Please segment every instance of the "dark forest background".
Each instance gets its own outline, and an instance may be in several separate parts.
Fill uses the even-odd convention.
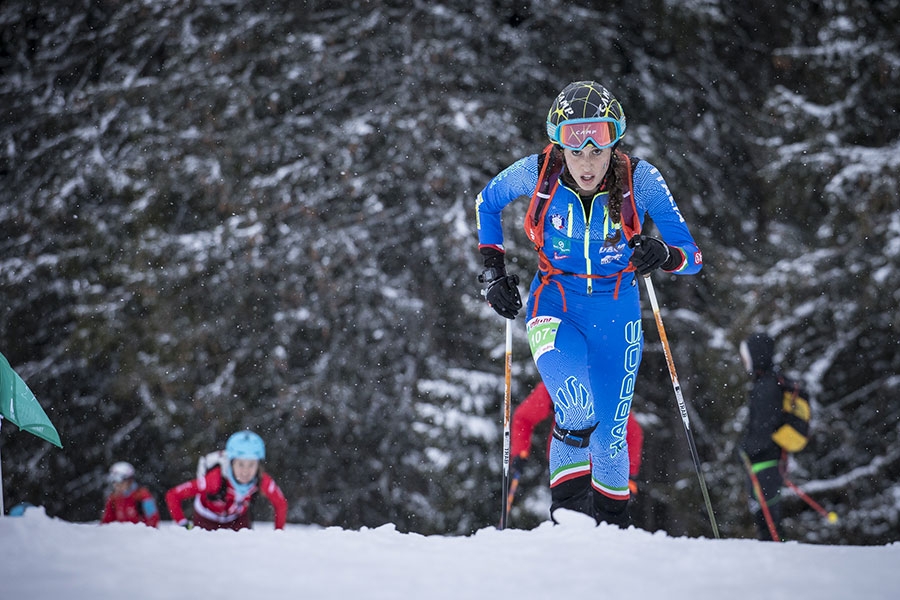
[[[544,118],[554,95],[571,80],[597,79],[619,96],[629,117],[624,149],[659,166],[704,253],[705,269],[694,277],[653,276],[722,536],[753,537],[742,469],[734,453],[743,422],[746,379],[736,354],[739,340],[758,328],[778,338],[778,361],[814,394],[811,445],[792,459],[790,477],[841,519],[832,527],[796,497],[786,499],[787,538],[818,543],[881,544],[900,539],[900,340],[897,329],[900,294],[900,1],[763,2],[637,0],[623,5],[552,1],[320,2],[197,0],[8,0],[0,11],[0,350],[32,389],[61,434],[63,450],[6,425],[0,435],[5,506],[29,501],[66,520],[99,519],[109,464],[128,459],[161,502],[165,489],[193,476],[197,459],[241,427],[258,431],[269,444],[266,465],[290,501],[289,521],[356,528],[393,522],[401,531],[462,535],[497,523],[500,504],[504,324],[480,298],[473,197],[501,168],[545,145]],[[645,301],[646,349],[633,406],[647,434],[635,520],[646,529],[691,536],[712,535],[649,306]],[[509,524],[526,529],[547,518],[546,466],[529,462]],[[519,227],[523,205],[506,212],[511,268],[527,282],[537,263]],[[523,399],[537,379],[520,319],[514,333],[513,400]]]

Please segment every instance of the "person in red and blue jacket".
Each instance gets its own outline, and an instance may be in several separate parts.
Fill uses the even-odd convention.
[[[110,468],[107,478],[112,486],[112,490],[107,499],[101,520],[101,524],[116,522],[141,523],[151,527],[158,527],[160,517],[156,502],[153,496],[146,487],[140,486],[135,482],[135,469],[129,462],[121,461],[113,464]]]
[[[256,433],[241,430],[229,438],[221,455],[222,460],[194,479],[183,483],[170,489],[165,496],[166,503],[173,520],[180,526],[189,528],[193,526],[208,530],[225,529],[239,530],[253,527],[249,504],[256,494],[261,493],[271,503],[274,510],[274,529],[284,529],[288,507],[286,498],[272,477],[261,469],[261,461],[265,459],[265,443]],[[193,523],[189,523],[182,510],[182,502],[193,498]]]
[[[542,153],[523,157],[494,177],[476,197],[476,217],[480,251],[485,269],[479,277],[488,304],[503,317],[514,320],[522,306],[516,273],[507,273],[501,215],[504,208],[522,196],[531,198],[524,227],[538,254],[538,269],[531,283],[526,308],[526,330],[535,364],[553,399],[555,418],[550,454],[551,517],[561,508],[593,515],[595,521],[628,527],[629,461],[626,449],[626,429],[643,347],[638,276],[649,276],[656,268],[679,276],[697,273],[702,267],[702,256],[660,171],[647,161],[628,156],[618,148],[627,125],[621,104],[604,86],[592,81],[580,81],[567,85],[554,100],[545,123],[550,143]],[[641,232],[645,217],[650,215],[662,239]]]

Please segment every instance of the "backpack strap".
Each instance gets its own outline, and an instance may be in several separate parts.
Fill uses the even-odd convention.
[[[634,184],[633,177],[634,169],[641,160],[638,158],[633,158],[623,153],[617,151],[617,155],[626,161],[626,167],[628,186],[627,192],[623,193],[623,199],[621,211],[621,222],[623,233],[628,241],[634,236],[641,233],[642,226],[637,212],[634,194]]]
[[[196,480],[201,491],[208,496],[213,497],[219,497],[225,495],[221,492],[226,488],[225,483],[225,466],[227,463],[227,458],[223,450],[218,450],[209,453],[203,456],[198,460],[197,475]],[[206,488],[206,478],[207,474],[217,468],[220,470],[220,485],[218,490],[210,490]]]
[[[223,500],[226,498],[228,489],[225,472],[222,465],[217,465],[211,468],[210,471],[217,469],[219,470],[220,483],[218,489],[214,490],[206,490],[206,495],[212,500]]]
[[[553,151],[553,144],[548,144],[538,158],[540,173],[525,217],[524,228],[535,249],[540,252],[544,244],[543,229],[549,202],[559,184],[559,176],[562,171],[564,162],[558,152]],[[642,226],[637,212],[634,196],[633,172],[640,159],[631,157],[619,151],[615,151],[619,159],[625,161],[628,189],[623,195],[621,218],[623,232],[627,240],[640,233]]]
[[[549,207],[549,201],[555,192],[559,184],[559,176],[562,171],[564,162],[558,152],[554,151],[553,143],[547,145],[538,158],[538,164],[540,168],[540,174],[525,217],[524,226],[527,235],[534,245],[536,251],[542,254],[542,249],[544,242],[543,230],[546,213]]]

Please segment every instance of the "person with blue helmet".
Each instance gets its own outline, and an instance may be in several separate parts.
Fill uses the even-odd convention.
[[[479,277],[487,303],[501,316],[513,320],[523,307],[516,273],[507,273],[501,213],[518,198],[530,198],[523,227],[538,256],[538,267],[530,285],[525,318],[532,357],[553,400],[555,420],[550,452],[551,519],[563,508],[591,515],[595,521],[628,527],[629,462],[626,432],[643,344],[638,278],[658,269],[677,275],[695,274],[702,268],[702,256],[662,175],[650,162],[627,155],[618,148],[627,128],[623,106],[605,87],[594,81],[571,82],[555,97],[545,122],[549,143],[541,153],[522,157],[493,178],[476,197],[476,228],[484,270]],[[642,232],[645,216],[651,217],[662,239]]]
[[[283,529],[286,522],[288,503],[282,491],[272,477],[261,468],[261,463],[266,457],[264,442],[260,436],[250,431],[241,431],[229,436],[224,450],[214,452],[201,458],[197,477],[172,488],[166,493],[165,500],[173,520],[180,526],[196,526],[207,530],[228,529],[238,530],[252,527],[250,508],[251,501],[257,493],[262,493],[272,505],[275,517],[274,524],[276,529]],[[182,509],[182,502],[193,498],[193,522],[189,523]]]

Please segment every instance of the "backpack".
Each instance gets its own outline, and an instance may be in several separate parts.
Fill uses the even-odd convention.
[[[564,274],[562,270],[555,268],[544,252],[544,224],[550,201],[559,184],[559,176],[563,169],[564,160],[550,143],[538,157],[539,177],[524,219],[524,228],[538,255],[538,273],[541,282],[534,293],[532,316],[537,316],[540,294],[552,276]],[[616,156],[625,161],[628,188],[623,193],[621,209],[621,229],[627,241],[635,235],[640,233],[642,227],[635,203],[633,174],[635,165],[641,160],[630,157],[616,150]],[[622,273],[626,271],[634,271],[634,266],[629,264],[627,268],[617,274],[619,283],[622,279]],[[606,276],[587,274],[579,274],[575,276],[589,278]],[[614,297],[618,297],[618,284],[617,282]],[[563,305],[565,311],[565,301]]]
[[[811,411],[811,405],[808,399],[808,394],[802,389],[798,383],[790,380],[779,374],[777,378],[779,388],[782,394],[782,417],[781,424],[771,436],[774,442],[784,450],[791,453],[798,452],[806,447],[808,440]]]
[[[211,497],[221,496],[225,490],[225,478],[226,468],[228,460],[224,450],[217,450],[201,456],[198,462],[196,480],[204,493]],[[206,474],[215,468],[220,468],[222,473],[222,482],[219,490],[206,490]]]
[[[216,450],[200,457],[197,468],[197,481],[201,491],[211,498],[218,499],[223,499],[227,493],[226,474],[229,472],[228,467],[229,460],[225,450]],[[218,490],[209,490],[205,489],[207,473],[216,468],[220,468],[222,474],[220,486]],[[262,472],[261,468],[257,475],[256,483],[258,486],[262,479]],[[255,499],[256,494],[251,495],[251,500]]]

